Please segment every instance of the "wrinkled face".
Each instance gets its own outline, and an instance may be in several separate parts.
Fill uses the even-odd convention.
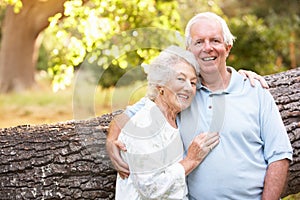
[[[195,95],[196,91],[196,87],[197,79],[196,74],[194,69],[191,65],[184,62],[181,62],[176,65],[171,68],[173,69],[175,73],[171,77],[170,81],[168,81],[164,87],[164,94],[165,102],[168,102],[169,107],[179,112],[189,107]]]
[[[191,30],[191,34],[192,42],[188,48],[195,56],[199,64],[201,69],[201,73],[210,73],[214,72],[219,71],[226,68],[226,59],[229,54],[231,47],[230,45],[226,45],[223,37],[221,24],[214,20],[210,20],[206,18],[203,18],[198,20],[195,24],[192,25]]]

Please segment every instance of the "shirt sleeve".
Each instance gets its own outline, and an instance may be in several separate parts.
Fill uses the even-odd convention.
[[[146,99],[144,96],[143,98],[139,100],[139,101],[134,104],[130,106],[127,106],[126,110],[123,112],[130,118],[136,114],[141,108],[145,106]]]
[[[176,163],[168,167],[163,170],[161,170],[151,173],[138,173],[132,174],[133,183],[137,189],[140,195],[148,199],[184,199],[187,194],[187,189],[185,179],[185,172],[183,167],[180,163]]]
[[[272,96],[269,91],[264,90],[264,92],[262,95],[263,100],[262,101],[261,122],[261,136],[264,142],[264,151],[265,159],[268,164],[283,159],[287,159],[292,160],[293,151],[291,145],[287,132],[282,120],[280,113],[276,104]]]

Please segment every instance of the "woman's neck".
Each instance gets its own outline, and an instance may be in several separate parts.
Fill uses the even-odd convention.
[[[177,114],[180,112],[173,107],[168,104],[164,99],[159,96],[154,100],[154,101],[161,111],[169,123],[172,127],[177,128],[176,120]]]

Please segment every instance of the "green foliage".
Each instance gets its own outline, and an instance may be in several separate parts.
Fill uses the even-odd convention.
[[[98,68],[95,72],[96,77],[105,70],[105,77],[100,78],[99,83],[104,87],[109,87],[116,84],[119,78],[127,71],[150,59],[157,53],[150,49],[153,44],[147,46],[147,44],[139,45],[140,41],[136,41],[139,36],[134,36],[139,31],[133,31],[147,27],[155,27],[161,29],[179,30],[179,23],[180,17],[177,12],[177,1],[171,1],[138,0],[124,1],[120,0],[102,1],[90,1],[83,5],[81,0],[69,1],[65,3],[65,11],[63,20],[60,21],[61,16],[57,15],[51,19],[51,23],[46,31],[44,45],[50,52],[48,67],[50,75],[54,78],[53,87],[57,90],[66,86],[71,78],[63,78],[72,75],[70,68],[76,68],[86,59],[97,57],[93,60],[98,63]],[[149,33],[148,37],[159,42],[163,40],[158,38],[163,36],[158,34],[156,36]],[[144,38],[143,42],[147,43],[148,38]],[[141,46],[148,47],[144,49],[140,48]]]
[[[233,66],[238,69],[241,68],[245,69],[249,69],[265,74],[273,72],[273,68],[272,63],[274,63],[276,59],[276,54],[273,48],[273,42],[271,38],[275,36],[270,34],[272,33],[264,23],[264,19],[259,19],[255,16],[251,15],[246,15],[241,18],[235,18],[231,19],[230,23],[230,27],[233,33],[237,38],[237,39],[232,49],[231,54],[228,60],[228,64]]]
[[[118,0],[108,0],[104,1],[94,0],[86,1],[85,5],[82,0],[73,0],[65,2],[65,12],[63,16],[58,14],[50,19],[50,25],[45,32],[45,38],[43,43],[45,52],[40,56],[44,57],[48,56],[48,71],[53,80],[53,90],[58,90],[69,85],[75,70],[81,68],[83,63],[91,65],[91,70],[96,77],[92,77],[103,87],[109,87],[118,84],[119,78],[125,76],[132,77],[126,74],[134,68],[139,68],[144,63],[148,63],[162,49],[173,42],[177,44],[180,39],[173,36],[175,31],[182,33],[187,20],[197,12],[211,10],[225,17],[233,33],[237,38],[227,63],[238,69],[242,68],[252,70],[262,74],[270,74],[288,69],[291,65],[290,43],[293,42],[296,46],[300,36],[299,15],[299,9],[295,9],[294,3],[287,8],[293,12],[283,12],[269,1],[242,1],[233,0],[224,2],[219,0],[208,1],[204,0],[185,0],[181,1],[171,0],[132,0],[128,1]],[[130,78],[123,83],[145,78],[140,73],[135,77]],[[292,32],[296,37],[291,37]],[[296,51],[296,57],[300,55]],[[40,60],[45,62],[45,58]]]
[[[48,61],[49,59],[48,52],[45,48],[43,44],[42,44],[39,50],[39,53],[37,66],[37,70],[40,70],[47,71],[48,67]]]
[[[253,70],[261,74],[269,74],[287,70],[291,64],[289,47],[291,40],[291,33],[299,23],[299,17],[294,16],[294,21],[293,18],[282,18],[273,13],[267,18],[263,19],[253,15],[245,15],[241,17],[236,17],[231,19],[229,25],[232,31],[237,37],[237,39],[231,52],[231,55],[228,60],[228,64],[233,66],[239,69],[240,68]],[[275,65],[279,59],[280,59],[279,65]]]
[[[275,73],[295,67],[295,63],[299,65],[300,57],[299,44],[300,46],[300,22],[299,18],[300,10],[300,1],[284,1],[284,10],[282,6],[282,1],[278,0],[256,0],[252,1],[244,0],[230,0],[222,5],[224,13],[228,16],[230,16],[230,26],[234,34],[238,37],[233,49],[232,50],[230,59],[227,63],[239,68],[244,68],[252,70],[262,74],[266,74]],[[295,48],[294,53],[291,47]]]

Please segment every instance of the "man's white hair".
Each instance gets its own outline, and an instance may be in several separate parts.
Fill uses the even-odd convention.
[[[185,32],[186,46],[187,47],[189,47],[190,46],[192,42],[191,33],[191,27],[199,20],[204,18],[217,21],[218,22],[221,24],[223,34],[223,38],[226,45],[230,45],[233,46],[233,43],[235,39],[235,37],[230,31],[228,26],[226,22],[223,18],[216,14],[212,12],[204,12],[196,15],[192,18],[189,21],[186,26]]]

